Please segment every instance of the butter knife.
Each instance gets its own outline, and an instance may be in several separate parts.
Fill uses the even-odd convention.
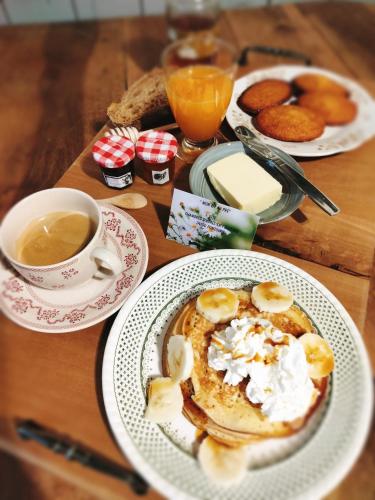
[[[259,156],[272,162],[279,172],[284,175],[298,186],[308,197],[328,214],[331,216],[338,214],[340,210],[330,199],[300,173],[293,169],[268,146],[264,143],[258,140],[254,133],[251,130],[244,126],[237,126],[234,131],[237,137],[246,147]]]

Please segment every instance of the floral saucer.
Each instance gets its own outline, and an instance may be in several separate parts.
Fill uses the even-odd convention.
[[[118,310],[133,290],[139,285],[146,271],[148,259],[148,247],[146,238],[139,224],[129,215],[123,211],[112,206],[102,204],[101,208],[106,230],[106,243],[108,248],[118,255],[125,265],[124,271],[115,277],[101,280],[94,278],[83,284],[72,288],[64,288],[53,290],[44,289],[37,286],[42,277],[35,274],[32,284],[19,275],[7,262],[0,260],[0,308],[12,321],[28,329],[50,333],[63,333],[83,329],[102,321]],[[74,274],[74,269],[68,269],[64,276],[68,283],[69,278]]]

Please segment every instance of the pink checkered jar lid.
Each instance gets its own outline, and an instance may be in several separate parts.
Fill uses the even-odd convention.
[[[178,144],[176,138],[170,133],[159,131],[151,131],[143,134],[139,137],[136,146],[136,153],[139,158],[148,163],[164,163],[173,159],[177,153]]]
[[[135,148],[134,144],[130,139],[118,136],[111,136],[109,137],[103,137],[97,141],[95,143],[92,149],[93,157],[102,167],[109,168],[118,168],[127,165],[135,156]]]

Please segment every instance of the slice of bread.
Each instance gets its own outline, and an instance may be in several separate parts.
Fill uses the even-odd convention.
[[[170,111],[164,81],[164,77],[162,69],[156,67],[131,85],[124,93],[119,103],[112,103],[108,108],[107,113],[112,122],[117,125],[134,125],[140,128],[143,124],[152,121],[156,121],[158,114],[161,120]]]

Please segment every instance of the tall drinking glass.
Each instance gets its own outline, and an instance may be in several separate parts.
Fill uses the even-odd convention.
[[[184,38],[192,34],[198,35],[217,34],[217,26],[220,10],[219,0],[166,0],[166,16],[168,32],[168,36],[171,41],[178,39]]]
[[[170,105],[176,120],[184,135],[178,155],[188,162],[192,162],[203,151],[217,143],[215,136],[223,120],[232,95],[234,77],[237,65],[236,60],[236,50],[232,45],[224,41],[213,37],[201,38],[191,37],[174,43],[167,47],[162,54],[162,63],[166,77],[166,89]]]

